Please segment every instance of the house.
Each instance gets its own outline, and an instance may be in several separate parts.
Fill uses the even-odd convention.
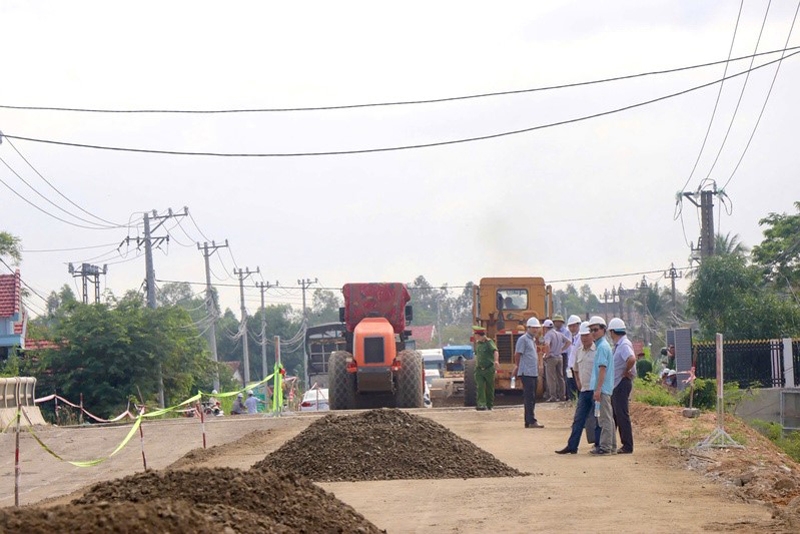
[[[435,348],[439,345],[435,339],[436,333],[436,329],[435,325],[420,325],[418,326],[407,326],[407,330],[411,331],[410,338],[416,341],[416,348],[422,349]]]
[[[7,359],[10,352],[13,347],[25,348],[25,338],[27,323],[27,316],[21,301],[21,283],[20,272],[17,268],[14,274],[0,275],[0,359]]]

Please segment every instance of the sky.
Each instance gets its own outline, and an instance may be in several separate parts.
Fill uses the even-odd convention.
[[[598,295],[614,286],[633,287],[642,279],[665,286],[668,267],[685,267],[700,230],[697,208],[675,195],[724,184],[725,206],[716,201],[715,227],[753,247],[764,237],[757,221],[771,213],[792,213],[800,195],[796,126],[800,121],[800,56],[785,61],[716,84],[726,73],[725,59],[800,45],[800,27],[790,34],[796,2],[735,1],[481,2],[60,2],[0,0],[0,32],[6,45],[0,72],[0,159],[1,229],[23,239],[22,279],[35,291],[25,302],[32,315],[43,313],[45,296],[67,283],[80,295],[79,280],[68,273],[68,263],[109,265],[101,284],[118,296],[143,284],[146,260],[134,242],[143,236],[142,213],[189,212],[191,216],[167,220],[155,235],[171,238],[153,253],[157,281],[190,281],[194,291],[203,292],[204,262],[196,243],[229,243],[211,257],[212,280],[220,291],[221,305],[238,312],[240,305],[235,268],[261,271],[246,280],[245,301],[250,314],[261,304],[256,282],[280,283],[266,293],[267,304],[300,304],[299,279],[317,280],[315,287],[337,288],[348,282],[411,281],[421,274],[435,286],[457,287],[490,276],[541,276],[556,289],[588,283]],[[14,107],[52,107],[121,110],[208,110],[304,108],[436,99],[564,85],[709,63],[724,62],[710,67],[574,87],[432,103],[325,110],[234,113],[91,113]],[[285,155],[254,157],[178,155],[93,149],[23,140],[18,137],[80,144],[162,151]],[[298,156],[284,154],[352,151],[454,141],[515,131],[523,133],[423,148],[350,154]],[[709,86],[616,113],[606,113],[704,85]],[[728,76],[748,69],[750,59],[727,63]],[[757,59],[755,65],[780,58],[774,54]]]

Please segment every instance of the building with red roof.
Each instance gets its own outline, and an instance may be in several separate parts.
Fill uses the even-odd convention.
[[[27,315],[21,302],[21,281],[20,272],[17,268],[14,274],[0,275],[0,357],[7,358],[11,348],[17,346],[24,350],[27,321]]]

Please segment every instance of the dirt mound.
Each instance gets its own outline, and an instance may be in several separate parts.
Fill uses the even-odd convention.
[[[94,485],[83,497],[72,502],[77,505],[96,505],[83,508],[90,514],[86,519],[89,524],[101,503],[134,503],[145,505],[159,499],[171,506],[181,502],[189,503],[189,509],[206,517],[215,529],[208,532],[220,532],[228,526],[228,532],[381,532],[358,512],[308,481],[292,474],[273,470],[249,471],[227,468],[187,470],[152,471]],[[192,529],[182,528],[181,533]]]
[[[475,478],[528,475],[501,462],[497,458],[468,441],[461,438],[443,426],[430,420],[395,409],[381,409],[348,416],[330,414],[308,426],[305,430],[253,466],[253,470],[285,469],[320,482],[411,479]]]

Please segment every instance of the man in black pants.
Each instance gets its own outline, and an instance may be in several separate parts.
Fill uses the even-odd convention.
[[[614,362],[614,387],[611,401],[612,405],[615,424],[619,431],[621,446],[617,451],[618,454],[629,454],[633,452],[633,441],[632,428],[629,411],[629,399],[632,388],[632,380],[635,376],[636,371],[635,367],[636,359],[632,345],[626,334],[626,326],[621,318],[613,318],[608,324],[608,331],[614,344],[613,358]],[[614,441],[616,441],[616,433],[614,433]]]
[[[526,324],[527,328],[526,333],[518,339],[515,348],[514,360],[515,366],[511,376],[519,376],[523,385],[524,427],[536,429],[545,427],[535,419],[535,401],[538,377],[538,356],[536,348],[536,340],[540,332],[540,324],[537,318],[529,318]]]

